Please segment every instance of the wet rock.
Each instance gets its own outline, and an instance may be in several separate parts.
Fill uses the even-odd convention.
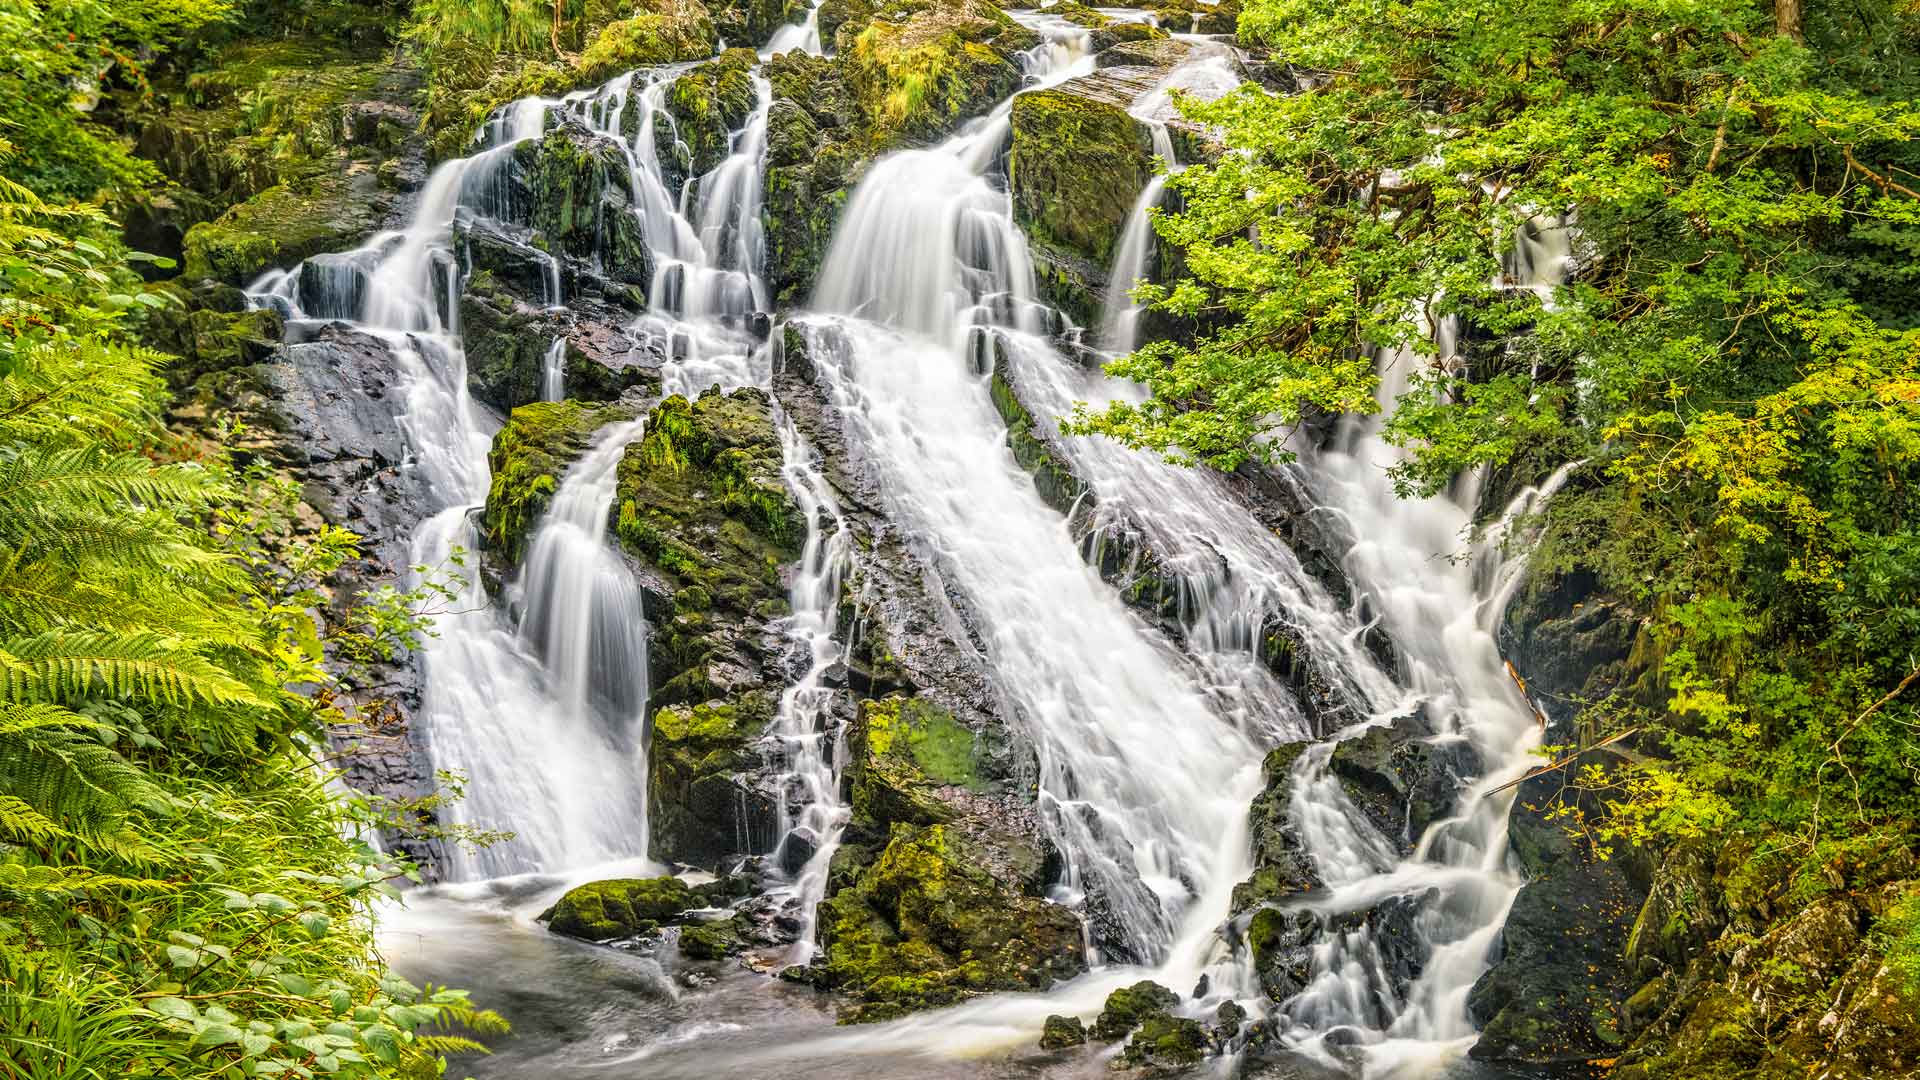
[[[1424,712],[1416,712],[1369,728],[1342,742],[1334,749],[1329,767],[1348,795],[1382,834],[1399,842],[1403,853],[1410,853],[1431,824],[1453,813],[1460,789],[1480,771],[1477,756],[1464,738],[1438,733]]]
[[[1085,971],[1079,921],[1064,908],[1015,891],[979,867],[984,860],[965,835],[940,824],[921,828],[895,824],[884,852],[822,906],[823,979],[857,999],[841,1013],[843,1021],[863,1022],[887,1019],[914,1010],[951,1003],[983,992],[1040,989]]]
[[[533,527],[540,520],[568,467],[587,450],[595,433],[608,424],[631,419],[637,414],[633,407],[618,405],[593,406],[574,401],[532,403],[516,408],[496,435],[488,456],[492,480],[480,520],[482,543],[514,566],[524,557]]]
[[[1118,1060],[1126,1066],[1143,1069],[1147,1075],[1171,1075],[1182,1074],[1198,1065],[1208,1050],[1207,1030],[1195,1019],[1156,1012],[1145,1017],[1124,1048]]]
[[[1291,894],[1319,887],[1322,883],[1291,816],[1295,764],[1310,744],[1303,742],[1284,745],[1268,753],[1262,763],[1266,784],[1249,809],[1250,835],[1254,872],[1248,880],[1234,887],[1233,910],[1238,913]]]
[[[1097,322],[1106,273],[1134,202],[1152,175],[1152,146],[1147,128],[1127,113],[1132,87],[1114,88],[1114,73],[1105,71],[1017,97],[1013,107],[1008,168],[1015,218],[1026,230],[1035,256],[1036,270],[1053,301],[1083,326]]]
[[[268,269],[291,267],[311,255],[351,248],[371,233],[384,221],[388,207],[370,170],[351,175],[326,173],[302,182],[278,184],[241,203],[214,220],[193,226],[183,238],[183,275],[191,280],[210,279],[243,285]]]
[[[1151,1015],[1162,1014],[1179,1004],[1179,996],[1165,987],[1150,981],[1142,981],[1110,993],[1091,1032],[1093,1038],[1104,1040],[1116,1040],[1124,1037],[1134,1030]]]
[[[647,879],[616,879],[594,882],[571,889],[539,917],[554,932],[591,941],[605,941],[634,936],[653,930],[701,902],[692,888],[676,877],[663,877]]]
[[[1621,1019],[1623,1005],[1641,983],[1623,962],[1630,930],[1648,892],[1645,858],[1627,850],[1603,859],[1589,846],[1568,836],[1565,810],[1593,816],[1603,810],[1596,797],[1567,786],[1565,776],[1551,772],[1524,782],[1516,795],[1510,826],[1511,849],[1529,880],[1515,900],[1504,927],[1495,963],[1475,984],[1468,998],[1469,1011],[1484,1030],[1471,1052],[1475,1059],[1546,1064],[1615,1056],[1627,1043]],[[1603,751],[1591,753],[1570,768],[1618,769],[1620,760]]]
[[[628,314],[588,298],[577,298],[560,309],[530,304],[486,270],[469,279],[459,301],[459,316],[466,350],[468,386],[475,398],[503,412],[540,399],[548,353],[557,339],[563,341],[562,384],[565,397],[585,401],[609,401],[633,391],[657,391],[663,357],[627,333]]]
[[[732,48],[719,58],[697,66],[673,81],[666,94],[666,109],[673,118],[679,139],[690,151],[689,167],[692,175],[704,175],[720,165],[730,150],[730,134],[743,126],[757,105],[752,73],[759,59],[752,49]]]
[[[681,953],[690,958],[702,960],[719,960],[745,951],[750,944],[745,930],[735,918],[727,918],[716,921],[686,926],[680,931],[678,947]]]
[[[987,788],[974,761],[976,736],[948,711],[929,699],[892,696],[885,699],[863,701],[847,739],[851,756],[849,775],[853,812],[874,823],[889,825],[896,822],[927,826],[952,821],[957,811],[940,798],[942,788],[959,788],[983,792]]]
[[[713,867],[738,854],[769,851],[778,839],[778,804],[766,773],[766,762],[754,749],[773,714],[773,704],[764,691],[739,692],[726,700],[661,706],[654,711],[649,746],[648,804],[652,849],[693,865]]]
[[[596,275],[613,282],[645,286],[653,279],[652,255],[632,210],[635,197],[625,156],[618,144],[571,119],[550,129],[542,139],[525,143],[515,149],[515,161],[525,174],[530,207],[528,223],[539,233],[546,251],[588,264]]]
[[[1045,1019],[1039,1045],[1044,1050],[1059,1050],[1084,1045],[1087,1041],[1086,1029],[1078,1016],[1064,1016],[1055,1014]]]

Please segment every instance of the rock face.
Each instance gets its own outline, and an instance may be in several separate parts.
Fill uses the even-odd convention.
[[[1330,758],[1330,768],[1353,803],[1361,809],[1381,834],[1397,842],[1403,854],[1410,854],[1429,825],[1452,812],[1459,790],[1480,771],[1476,753],[1464,739],[1436,733],[1424,714],[1417,712],[1368,729],[1339,743]]]
[[[727,396],[712,391],[693,402],[675,395],[649,413],[645,437],[631,445],[619,466],[612,527],[626,550],[638,559],[655,630],[649,655],[654,715],[650,746],[649,805],[653,850],[657,856],[710,866],[731,855],[755,853],[773,847],[774,797],[753,774],[763,761],[754,748],[773,713],[780,639],[770,622],[786,612],[781,567],[796,556],[806,528],[780,476],[781,452],[765,393],[744,389]]]
[[[1569,811],[1592,817],[1602,810],[1597,797],[1568,786],[1565,774],[1549,773],[1523,782],[1516,795],[1509,827],[1513,855],[1529,882],[1516,898],[1503,930],[1498,958],[1469,993],[1468,1009],[1483,1032],[1471,1055],[1480,1060],[1566,1063],[1615,1056],[1625,1043],[1620,1009],[1637,985],[1620,958],[1648,886],[1645,858],[1629,849],[1607,859],[1567,834]],[[1621,760],[1596,750],[1569,768],[1618,769]]]

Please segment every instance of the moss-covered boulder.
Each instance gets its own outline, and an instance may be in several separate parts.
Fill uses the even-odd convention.
[[[747,928],[737,918],[727,918],[688,926],[680,931],[679,950],[683,956],[699,960],[719,960],[745,951],[750,945]]]
[[[633,209],[635,199],[625,156],[619,144],[572,120],[555,126],[538,140],[529,140],[514,149],[515,166],[523,179],[526,200],[525,221],[535,231],[530,243],[553,257],[575,262],[571,278],[594,277],[610,282],[646,287],[653,275],[652,255]]]
[[[1105,1002],[1102,1012],[1092,1028],[1092,1037],[1104,1040],[1117,1040],[1125,1037],[1151,1016],[1164,1013],[1178,1004],[1179,996],[1165,987],[1150,981],[1143,981],[1111,992]]]
[[[1053,89],[1020,95],[1013,105],[1009,174],[1016,215],[1037,242],[1072,251],[1104,266],[1110,264],[1131,207],[1152,175],[1152,147],[1149,132],[1120,105],[1088,94],[1073,86],[1076,79]]]
[[[920,0],[885,5],[856,34],[845,24],[836,32],[847,67],[847,82],[876,146],[938,138],[962,118],[984,111],[1019,88],[1023,74],[1013,54],[1037,42],[1036,37],[986,0]]]
[[[1235,35],[1242,4],[1237,0],[1218,0],[1212,3],[1201,0],[1163,0],[1150,6],[1161,26],[1173,32],[1218,35]]]
[[[1198,1020],[1159,1012],[1147,1016],[1129,1039],[1118,1060],[1124,1065],[1144,1070],[1147,1075],[1165,1075],[1184,1074],[1198,1065],[1205,1055],[1208,1047],[1207,1031]]]
[[[846,991],[853,1001],[842,1013],[843,1021],[858,1022],[887,1019],[912,1010],[949,1004],[977,994],[996,991],[1039,990],[1085,970],[1080,924],[1070,911],[1034,896],[1016,892],[980,868],[992,855],[972,849],[973,841],[944,825],[917,827],[901,824],[894,826],[883,852],[852,881],[821,906],[822,982]]]
[[[645,934],[672,920],[690,908],[702,906],[703,902],[695,891],[682,880],[671,876],[646,879],[617,879],[594,882],[571,889],[539,917],[554,932],[591,941],[605,941]]]
[[[752,74],[759,61],[752,49],[734,48],[712,61],[697,66],[675,79],[667,90],[665,106],[674,121],[679,138],[690,151],[689,167],[694,175],[705,174],[718,166],[729,153],[731,133],[744,125],[757,104]]]
[[[533,529],[548,506],[567,468],[588,448],[595,433],[608,424],[632,419],[636,414],[633,408],[618,404],[595,405],[571,400],[556,402],[535,402],[515,408],[496,435],[488,455],[492,479],[481,517],[481,539],[487,547],[517,565],[522,558]]]
[[[667,705],[654,710],[649,748],[648,801],[652,849],[697,866],[716,867],[730,856],[768,851],[778,841],[776,793],[755,775],[763,764],[756,747],[774,714],[774,699],[765,691],[748,691],[727,700]]]
[[[764,69],[775,93],[768,120],[768,154],[764,190],[766,208],[769,283],[779,300],[790,303],[803,301],[829,248],[840,211],[845,204],[857,168],[868,156],[858,110],[844,84],[845,64],[791,50],[768,61]]]
[[[1054,1014],[1045,1019],[1039,1043],[1040,1048],[1047,1050],[1058,1050],[1084,1045],[1087,1041],[1087,1032],[1081,1019],[1076,1016],[1067,1016]]]

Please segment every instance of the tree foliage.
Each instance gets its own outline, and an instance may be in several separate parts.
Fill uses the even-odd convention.
[[[1151,387],[1152,400],[1078,418],[1079,427],[1219,467],[1289,452],[1288,430],[1314,414],[1391,409],[1387,435],[1414,451],[1395,475],[1404,495],[1429,496],[1466,468],[1533,478],[1570,459],[1588,463],[1552,509],[1538,573],[1596,572],[1603,595],[1643,615],[1640,686],[1596,713],[1641,726],[1662,757],[1615,790],[1615,833],[1640,842],[1731,827],[1759,837],[1782,878],[1814,891],[1872,872],[1870,852],[1913,843],[1920,806],[1920,697],[1911,675],[1920,665],[1920,542],[1913,516],[1920,439],[1920,7],[1809,0],[1797,22],[1777,22],[1802,7],[1751,0],[1254,0],[1242,15],[1241,36],[1292,67],[1298,93],[1253,86],[1187,113],[1221,132],[1228,152],[1169,180],[1182,208],[1158,217],[1160,234],[1182,249],[1189,276],[1146,297],[1214,327],[1195,343],[1155,342],[1112,368]],[[1513,256],[1517,236],[1568,220],[1574,237],[1569,281],[1531,280]],[[1404,397],[1376,403],[1377,357],[1418,365]]]

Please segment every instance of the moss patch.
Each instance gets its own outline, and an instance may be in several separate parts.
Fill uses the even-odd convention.
[[[1034,897],[1016,894],[980,870],[966,840],[943,826],[895,825],[880,856],[822,906],[822,983],[848,991],[857,1001],[841,1013],[846,1023],[879,1020],[993,991],[1039,989],[1084,970],[1079,922],[1069,911]]]
[[[1018,96],[1013,105],[1009,174],[1016,215],[1029,229],[1035,242],[1079,255],[1102,267],[1109,266],[1132,205],[1151,176],[1151,139],[1145,128],[1118,105],[1074,93],[1069,85]]]
[[[575,401],[530,403],[515,409],[495,437],[488,458],[493,477],[481,518],[481,536],[486,545],[517,565],[523,557],[533,528],[545,511],[566,469],[586,450],[594,433],[609,423],[633,419],[634,410],[620,405],[590,405]]]
[[[687,910],[703,903],[689,885],[672,876],[647,879],[616,879],[589,883],[570,890],[552,907],[540,916],[553,932],[592,941],[606,941],[649,932]]]

